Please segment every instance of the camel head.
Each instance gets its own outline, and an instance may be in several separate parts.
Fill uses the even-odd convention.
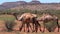
[[[12,14],[16,19],[17,21],[18,19],[18,13],[12,13]]]

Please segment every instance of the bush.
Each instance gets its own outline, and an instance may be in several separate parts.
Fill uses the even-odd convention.
[[[12,31],[14,29],[12,29],[15,24],[15,22],[13,21],[6,21],[5,24],[6,27],[8,32]]]
[[[46,22],[45,25],[49,32],[54,31],[54,29],[55,29],[57,25],[56,21],[48,21],[50,22]]]

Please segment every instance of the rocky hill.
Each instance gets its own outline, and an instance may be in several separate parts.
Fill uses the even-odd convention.
[[[42,10],[51,9],[56,10],[60,10],[60,3],[41,3],[38,1],[24,2],[26,1],[19,1],[15,2],[6,2],[1,5],[0,6],[0,10],[5,9],[17,9],[17,10],[21,9],[25,9],[36,10]]]

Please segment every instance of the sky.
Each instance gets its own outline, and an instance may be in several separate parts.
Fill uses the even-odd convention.
[[[60,1],[60,0],[38,0],[42,3],[59,3]],[[33,0],[0,0],[0,4],[4,3],[5,2],[13,2],[20,1],[24,1],[29,2]]]

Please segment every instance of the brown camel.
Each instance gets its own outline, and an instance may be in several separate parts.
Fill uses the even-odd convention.
[[[35,29],[36,33],[39,26],[40,28],[40,25],[37,20],[37,16],[35,14],[29,13],[25,13],[20,16],[21,17],[17,17],[15,13],[13,15],[15,16],[17,20],[22,21],[22,26],[20,28],[20,32],[22,29],[24,25],[25,27],[25,23],[26,25],[29,33],[29,26],[34,32],[34,27]],[[33,26],[31,28],[30,22]],[[35,28],[34,26],[35,24]],[[25,29],[24,28],[24,30],[25,30]],[[41,29],[40,30],[41,32]]]
[[[56,28],[56,26],[58,26],[58,32],[59,32],[59,24],[58,24],[58,18],[55,15],[52,15],[47,13],[42,15],[43,15],[40,20],[43,21],[44,29],[43,29],[43,33],[45,31],[45,27],[48,29],[49,32],[54,31],[55,28]],[[52,23],[52,25],[48,25]],[[47,26],[50,26],[47,28]],[[52,27],[54,27],[53,29]],[[50,21],[51,21],[51,22]],[[49,22],[50,22],[50,23]],[[49,23],[49,24],[48,23]],[[53,26],[52,26],[53,25]]]

